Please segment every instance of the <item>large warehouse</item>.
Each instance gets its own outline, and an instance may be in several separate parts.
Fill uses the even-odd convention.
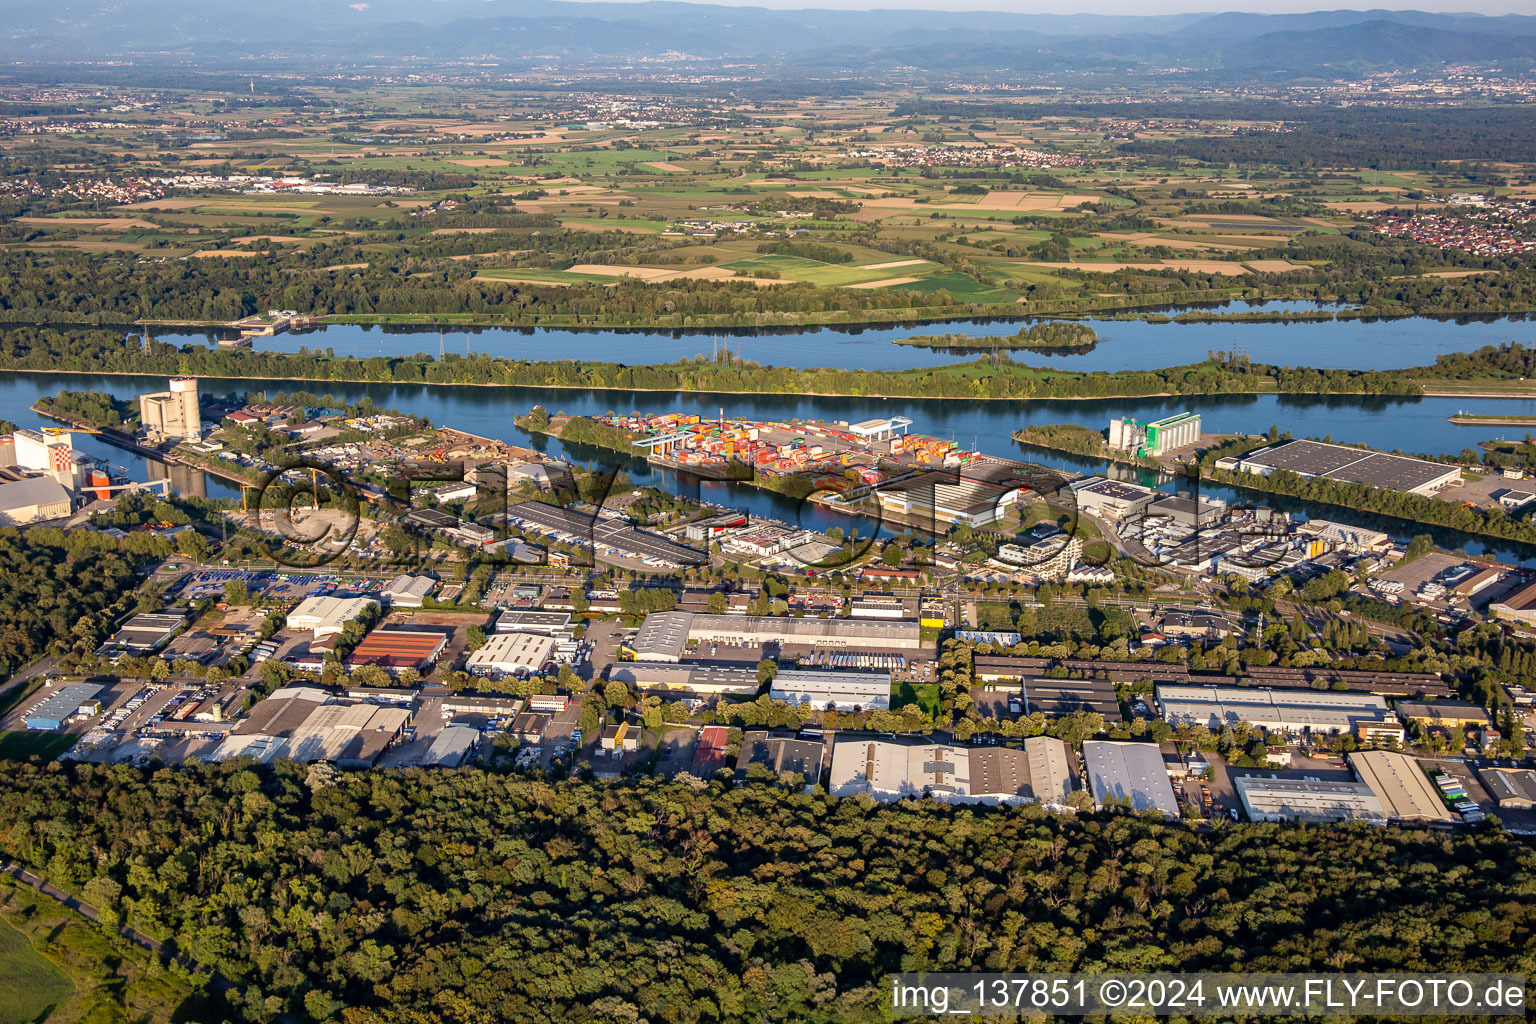
[[[1087,514],[1111,520],[1125,518],[1145,509],[1153,501],[1163,496],[1160,492],[1138,484],[1099,478],[1069,488],[1078,508]]]
[[[694,614],[689,630],[690,638],[699,642],[735,644],[749,646],[773,642],[788,645],[845,648],[869,648],[887,650],[916,650],[922,646],[920,624],[915,620],[872,620],[805,618],[716,614]]]
[[[344,661],[349,671],[367,665],[374,665],[385,669],[392,674],[409,669],[426,674],[446,645],[448,638],[447,634],[432,630],[417,630],[397,628],[380,628],[365,636]]]
[[[1396,821],[1452,821],[1453,817],[1437,789],[1429,780],[1417,759],[1398,752],[1378,750],[1349,753],[1349,762],[1362,782],[1369,787],[1379,800],[1387,817]]]
[[[1306,478],[1323,477],[1339,481],[1426,495],[1431,495],[1461,478],[1460,467],[1310,440],[1300,439],[1261,449],[1239,458],[1219,460],[1216,468],[1254,474],[1267,477],[1277,470],[1285,470]]]
[[[915,650],[921,647],[921,629],[917,620],[828,619],[693,613],[673,611],[648,614],[634,639],[625,648],[636,661],[680,662],[690,641],[751,647],[772,643],[815,647],[864,648],[884,650]]]
[[[105,687],[94,684],[80,683],[70,683],[62,686],[25,713],[24,720],[27,730],[59,731],[69,719],[82,712],[93,714],[99,709],[98,697]]]
[[[1372,694],[1280,688],[1159,683],[1156,688],[1156,697],[1166,719],[1172,725],[1202,725],[1216,732],[1228,725],[1245,722],[1272,732],[1354,733],[1360,725],[1397,721],[1384,698]]]
[[[487,636],[484,644],[468,656],[464,668],[472,675],[496,678],[520,672],[533,673],[539,671],[551,658],[557,641],[550,635],[515,632],[511,633],[497,633]]]
[[[737,665],[673,663],[649,661],[615,663],[610,669],[608,679],[625,683],[635,690],[683,695],[702,695],[725,694],[741,696],[756,696],[761,688],[756,665]]]
[[[912,740],[848,739],[835,742],[827,791],[836,796],[869,795],[886,801],[924,794],[944,802],[1002,804],[1041,802],[1051,806],[1063,807],[1073,787],[1072,761],[1064,742],[1047,737],[1030,737],[1022,750],[1000,747],[973,748]]]
[[[591,547],[595,558],[610,557],[644,560],[675,566],[708,564],[709,558],[705,553],[636,527],[626,519],[610,515],[599,515],[535,501],[528,501],[511,506],[506,514],[510,522],[580,548]]]
[[[356,619],[370,608],[378,608],[378,603],[372,599],[361,597],[323,597],[317,596],[304,599],[287,614],[286,623],[287,628],[297,630],[312,630],[315,640],[340,633],[345,624]]]
[[[20,526],[68,516],[72,508],[71,496],[64,486],[51,477],[35,477],[0,484],[0,525]]]
[[[1321,780],[1306,778],[1259,776],[1237,776],[1232,780],[1251,821],[1292,821],[1323,823],[1357,820],[1375,824],[1386,824],[1387,816],[1381,802],[1369,786],[1363,783]]]
[[[775,675],[770,692],[771,699],[823,709],[830,705],[840,710],[863,710],[886,709],[890,707],[891,676],[889,672],[819,670],[781,670]]]
[[[1107,799],[1129,800],[1132,810],[1158,810],[1171,819],[1180,817],[1180,806],[1169,779],[1159,746],[1153,743],[1088,740],[1082,743],[1083,757],[1093,796],[1101,808]]]

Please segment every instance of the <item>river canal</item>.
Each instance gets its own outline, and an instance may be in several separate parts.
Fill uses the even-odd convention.
[[[1019,330],[1017,323],[988,320],[901,326],[794,328],[712,332],[527,328],[437,329],[335,325],[254,340],[258,350],[294,353],[306,349],[348,357],[405,356],[421,353],[483,354],[514,359],[566,358],[634,364],[653,364],[684,360],[722,348],[741,359],[774,366],[890,370],[942,365],[977,356],[975,352],[958,352],[895,344],[896,340],[921,335],[1007,336]],[[1125,320],[1088,320],[1100,337],[1092,348],[1069,350],[1016,350],[1010,354],[1019,362],[1072,370],[1150,369],[1201,361],[1212,351],[1240,351],[1256,362],[1324,368],[1397,369],[1433,363],[1437,355],[1508,342],[1536,343],[1536,322],[1508,318],[1472,319],[1459,322],[1418,317],[1388,320],[1186,324]],[[1232,303],[1215,310],[1218,314],[1318,310],[1313,302]],[[157,330],[152,335],[164,341],[213,343],[216,332]]]
[[[1012,441],[1011,433],[1025,424],[1071,422],[1102,429],[1112,415],[1152,418],[1187,409],[1202,413],[1207,432],[1265,432],[1272,424],[1300,436],[1324,437],[1413,453],[1452,454],[1487,438],[1524,432],[1518,428],[1456,426],[1446,418],[1470,404],[1467,399],[1318,396],[1207,396],[1177,399],[1068,400],[971,402],[944,400],[715,395],[692,393],[559,390],[538,388],[270,382],[204,379],[204,396],[236,394],[260,389],[328,392],[354,401],[367,395],[378,405],[428,417],[434,423],[537,448],[583,463],[613,459],[613,454],[597,449],[568,449],[557,440],[524,435],[511,421],[535,404],[576,414],[637,411],[652,413],[684,409],[714,416],[722,407],[728,416],[768,419],[856,420],[902,414],[914,420],[913,431],[955,439],[963,446],[1018,457],[1071,472],[1107,472],[1104,463],[1033,450]],[[756,488],[678,477],[634,460],[627,467],[632,477],[767,516],[799,522],[814,528],[849,524],[846,518]],[[12,374],[0,380],[0,417],[25,425],[38,422],[28,408],[37,398],[66,389],[103,391],[128,400],[150,385],[144,378],[75,374]],[[1290,511],[1380,527],[1400,536],[1414,531],[1395,521],[1285,499],[1216,489],[1225,497],[1264,502]],[[1536,551],[1441,530],[1434,535],[1441,544],[1536,564]],[[87,436],[76,435],[77,446],[125,468],[137,480],[166,474],[165,470]],[[182,492],[233,497],[230,486],[172,467],[173,483]],[[1473,408],[1536,416],[1536,400],[1475,400]]]

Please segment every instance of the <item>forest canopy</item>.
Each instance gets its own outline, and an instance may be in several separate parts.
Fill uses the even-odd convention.
[[[473,770],[347,773],[240,762],[149,771],[122,766],[20,766],[0,795],[0,849],[71,892],[91,892],[113,914],[177,945],[235,982],[231,1019],[264,1021],[281,1012],[350,1024],[632,1021],[879,1021],[886,975],[901,970],[1293,970],[1320,966],[1367,971],[1444,969],[1536,972],[1536,852],[1512,835],[1490,830],[1454,835],[1406,829],[1240,825],[1209,832],[1133,816],[1052,817],[1037,806],[1002,809],[799,794],[775,785],[550,782]]]

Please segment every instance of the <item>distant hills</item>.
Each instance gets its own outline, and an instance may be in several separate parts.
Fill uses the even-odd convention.
[[[771,61],[780,66],[868,71],[896,67],[944,71],[985,70],[1118,69],[1177,65],[1198,72],[1307,76],[1472,62],[1510,62],[1519,71],[1536,64],[1536,16],[1488,16],[1381,10],[1272,15],[1242,13],[1145,16],[1043,15],[974,12],[775,10],[666,2],[574,3],[563,0],[238,0],[0,0],[0,60],[31,62],[130,57],[142,62],[213,63],[262,59],[288,64],[310,62],[493,62],[512,66],[562,60],[592,63],[674,59]]]

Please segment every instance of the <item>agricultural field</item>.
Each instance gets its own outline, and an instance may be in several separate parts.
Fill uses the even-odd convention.
[[[853,98],[830,108],[816,101],[731,99],[629,101],[598,97],[574,108],[542,93],[469,92],[427,117],[436,89],[338,92],[314,83],[298,91],[313,103],[247,102],[240,123],[282,127],[232,132],[220,96],[201,93],[107,128],[0,136],[0,149],[17,173],[0,177],[0,259],[19,259],[38,273],[113,280],[121,291],[72,302],[67,294],[30,288],[22,318],[223,323],[273,307],[356,321],[665,324],[674,312],[699,325],[914,319],[1144,310],[1183,303],[1291,298],[1387,305],[1386,313],[1504,302],[1469,282],[1501,271],[1374,234],[1372,218],[1387,210],[1443,211],[1445,195],[1480,186],[1477,169],[1394,170],[1233,165],[1127,151],[1142,146],[1185,146],[1281,129],[1280,122],[1066,115],[991,104],[923,103],[901,95]],[[1355,276],[1366,261],[1394,264],[1396,275],[1369,269],[1372,282],[1411,279],[1423,285],[1407,295],[1341,287],[1339,261]],[[1531,185],[1530,168],[1514,167],[1499,187],[1512,195]],[[190,266],[202,290],[175,282]]]

